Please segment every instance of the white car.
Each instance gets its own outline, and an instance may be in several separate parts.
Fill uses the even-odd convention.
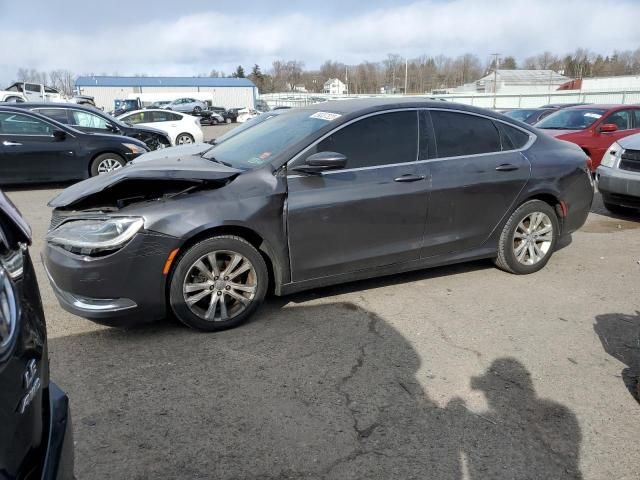
[[[187,114],[161,109],[145,109],[128,112],[118,117],[121,121],[135,125],[152,127],[167,133],[173,145],[177,145],[197,143],[202,143],[204,140],[199,118]]]
[[[260,112],[257,111],[253,109],[245,108],[241,108],[243,109],[238,110],[237,122],[239,123],[243,123],[260,115]]]

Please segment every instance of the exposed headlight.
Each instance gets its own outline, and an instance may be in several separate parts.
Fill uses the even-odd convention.
[[[617,142],[614,142],[607,150],[603,156],[601,163],[601,165],[612,168],[617,166],[618,162],[619,161],[624,150]]]
[[[123,143],[123,146],[130,150],[130,152],[137,154],[147,153],[146,152],[147,150],[137,145],[129,143]]]
[[[66,222],[48,233],[46,238],[49,243],[60,246],[72,252],[84,255],[90,255],[102,252],[115,250],[120,248],[130,240],[144,225],[144,219],[136,217],[113,217],[105,219],[75,220]]]

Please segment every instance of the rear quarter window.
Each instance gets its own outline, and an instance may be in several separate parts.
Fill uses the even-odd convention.
[[[524,147],[528,142],[531,136],[521,130],[501,122],[496,122],[496,126],[497,126],[501,136],[502,149],[505,150],[519,149]]]

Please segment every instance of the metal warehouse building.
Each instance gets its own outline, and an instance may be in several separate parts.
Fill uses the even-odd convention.
[[[190,97],[209,102],[214,106],[229,108],[253,107],[258,93],[256,86],[249,80],[245,78],[180,77],[137,77],[103,76],[81,76],[75,81],[76,89],[79,94],[93,96],[97,106],[106,110],[114,109],[114,100],[119,99],[132,99],[139,98],[145,105],[157,101],[170,101],[177,98]]]

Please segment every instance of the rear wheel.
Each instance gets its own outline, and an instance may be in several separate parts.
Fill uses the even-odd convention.
[[[245,321],[256,311],[266,295],[268,284],[268,271],[264,260],[259,252],[244,239],[234,236],[217,236],[198,243],[187,250],[178,261],[170,281],[170,305],[178,319],[189,327],[206,331],[215,331],[234,327]]]
[[[225,120],[226,125],[227,124],[230,124],[232,122],[231,118],[227,117]]]
[[[196,106],[195,108],[194,106],[193,113],[198,114],[200,114],[202,112],[202,108],[200,106]]]
[[[92,176],[100,175],[112,172],[119,169],[123,167],[126,163],[124,159],[118,155],[113,153],[107,153],[97,156],[92,162],[90,171]]]
[[[179,145],[186,144],[190,144],[194,143],[194,139],[193,136],[187,133],[180,133],[176,138],[176,144]]]
[[[498,256],[495,260],[495,264],[501,269],[516,274],[527,274],[536,272],[543,268],[549,260],[554,251],[559,233],[559,223],[554,209],[548,204],[539,200],[531,200],[521,205],[511,216],[503,228],[498,247]]]

